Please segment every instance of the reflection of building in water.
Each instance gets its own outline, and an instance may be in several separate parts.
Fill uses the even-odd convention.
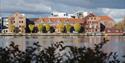
[[[0,42],[1,40],[0,45],[1,43],[3,48],[4,47],[9,46],[9,45],[11,42],[12,41],[17,45],[19,45],[20,50],[25,50],[25,37],[23,36],[18,37],[20,36],[2,36],[2,40],[1,38]]]
[[[16,37],[12,37],[12,38],[8,40],[11,41],[12,41],[16,44],[18,44],[20,49],[23,50],[25,50],[25,45],[26,47],[25,42],[25,36],[14,36]],[[8,43],[10,44],[11,42]]]
[[[26,46],[25,45],[26,48],[29,47],[33,46],[33,43],[38,42],[38,40],[36,36],[26,36],[26,38],[25,42]]]
[[[102,41],[101,37],[102,38],[101,36],[85,36],[84,38],[85,44],[84,42],[85,46],[89,47],[93,47],[95,45],[93,44],[97,44],[101,42]]]

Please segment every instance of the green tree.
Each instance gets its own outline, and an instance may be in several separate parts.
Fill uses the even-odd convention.
[[[75,23],[77,24],[74,24],[74,28],[76,32],[79,32],[80,31],[81,25],[79,23]]]
[[[62,23],[58,24],[56,25],[58,26],[56,26],[59,32],[63,32],[64,30],[64,24]]]
[[[28,26],[30,30],[31,34],[34,28],[34,25],[33,24],[29,24]]]
[[[14,32],[15,27],[12,23],[10,26],[10,32]]]
[[[40,33],[43,29],[43,24],[38,24],[38,29]]]
[[[47,23],[45,26],[46,28],[47,33],[49,31],[51,26]]]
[[[114,26],[116,29],[125,30],[125,18],[124,16],[123,20],[115,24],[115,26]]]
[[[25,31],[25,26],[23,24],[21,27],[21,32],[24,33]]]
[[[69,23],[67,24],[66,25],[66,31],[69,32],[70,32],[71,26]]]

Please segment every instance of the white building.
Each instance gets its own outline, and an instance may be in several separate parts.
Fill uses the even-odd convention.
[[[54,18],[75,18],[75,15],[74,14],[70,14],[63,12],[52,12],[51,16],[49,17]]]
[[[8,17],[4,17],[2,18],[3,22],[3,26],[2,33],[8,33],[9,32],[8,29],[8,25],[9,21],[8,23]]]
[[[76,15],[77,18],[83,18],[89,15],[90,13],[89,12],[79,11],[73,14]]]

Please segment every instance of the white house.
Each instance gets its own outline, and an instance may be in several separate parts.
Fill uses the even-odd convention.
[[[75,15],[73,14],[69,14],[65,12],[52,12],[50,18],[52,17],[53,18],[75,18]]]

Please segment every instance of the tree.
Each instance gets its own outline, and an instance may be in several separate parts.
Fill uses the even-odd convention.
[[[74,24],[74,28],[76,32],[79,32],[80,31],[81,25],[79,23],[75,23],[77,24]]]
[[[123,20],[115,24],[115,26],[114,26],[116,29],[125,30],[125,17]]]
[[[21,27],[21,32],[24,33],[25,31],[25,26],[23,24]]]
[[[10,32],[14,32],[15,27],[12,23],[10,26]]]
[[[30,30],[31,34],[34,28],[34,25],[33,24],[29,24],[28,26]]]
[[[19,27],[15,27],[14,30],[15,33],[19,33],[20,31]]]
[[[70,24],[66,24],[65,28],[66,26],[66,31],[69,32],[70,32],[71,26]]]
[[[43,24],[38,24],[38,30],[40,33],[43,29]]]
[[[58,24],[56,25],[58,26],[56,26],[59,32],[63,32],[64,30],[64,24],[62,23]]]
[[[53,28],[51,25],[50,29],[50,33],[56,32],[55,31],[54,26]]]
[[[49,31],[51,26],[47,23],[45,26],[46,28],[47,33]]]

